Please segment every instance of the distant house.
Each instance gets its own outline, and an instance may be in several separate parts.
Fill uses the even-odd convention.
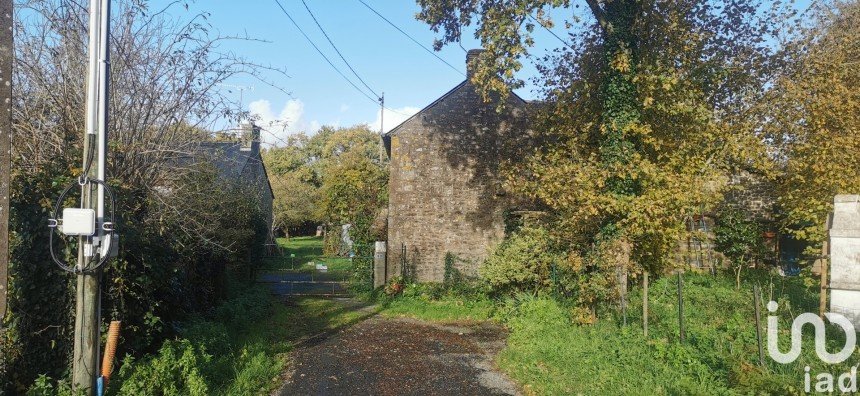
[[[241,133],[238,141],[212,142],[202,142],[198,147],[199,153],[208,158],[217,169],[221,177],[227,180],[234,181],[248,187],[248,191],[257,191],[258,197],[262,212],[266,217],[266,222],[269,232],[266,244],[267,250],[271,251],[274,247],[272,228],[273,220],[273,190],[261,155],[260,140],[260,128],[252,123],[247,123],[240,126]]]
[[[496,103],[485,103],[471,82],[467,79],[383,136],[383,140],[390,159],[387,278],[400,275],[405,266],[420,281],[440,281],[444,279],[446,257],[459,270],[468,275],[475,275],[479,265],[505,236],[505,213],[511,206],[502,188],[498,165],[513,158],[529,133],[526,112],[527,103],[515,94],[510,95],[503,112],[496,112]],[[481,50],[470,50],[466,61],[478,55]]]

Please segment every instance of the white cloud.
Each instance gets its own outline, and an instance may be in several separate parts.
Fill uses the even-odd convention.
[[[301,132],[313,133],[320,128],[320,124],[317,120],[308,121],[303,118],[304,114],[304,103],[300,100],[296,99],[287,101],[283,108],[277,114],[273,111],[271,102],[265,99],[262,99],[249,103],[248,108],[253,118],[257,119],[257,124],[264,128],[261,139],[264,143],[274,145],[283,145],[283,143],[289,135]]]
[[[416,107],[408,106],[396,109],[385,109],[383,114],[384,128],[384,133],[389,131],[419,111],[421,109]],[[375,121],[369,124],[370,129],[377,132],[380,128],[380,112],[377,110]]]

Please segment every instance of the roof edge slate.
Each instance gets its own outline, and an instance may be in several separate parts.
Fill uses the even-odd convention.
[[[464,86],[471,83],[468,79],[463,81],[435,100],[387,132],[382,135],[383,139],[387,138],[393,135],[405,124],[418,116],[436,105]],[[525,104],[529,103],[511,90],[511,94]]]

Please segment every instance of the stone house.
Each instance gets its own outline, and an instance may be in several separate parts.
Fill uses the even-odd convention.
[[[499,171],[500,164],[514,157],[529,134],[527,119],[527,102],[512,92],[502,112],[496,112],[496,103],[485,103],[470,81],[470,70],[467,79],[384,135],[383,141],[390,160],[388,223],[388,237],[386,279],[400,275],[404,269],[419,281],[442,281],[445,275],[446,257],[465,275],[476,275],[478,266],[504,237],[506,211],[512,207],[503,189]],[[478,55],[481,50],[470,50],[466,61]]]
[[[261,155],[260,136],[261,128],[251,123],[247,123],[240,126],[239,141],[227,141],[203,142],[199,144],[198,151],[214,165],[218,171],[221,178],[238,183],[246,188],[249,193],[256,192],[258,201],[269,231],[265,248],[270,253],[275,246],[272,229],[273,219],[273,207],[274,193]]]

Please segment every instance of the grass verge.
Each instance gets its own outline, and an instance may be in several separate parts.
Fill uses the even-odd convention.
[[[320,333],[357,322],[368,314],[358,305],[332,300],[309,298],[287,303],[276,301],[262,288],[254,287],[243,291],[217,308],[211,317],[194,319],[182,324],[178,337],[164,342],[158,353],[138,359],[126,358],[119,372],[109,389],[111,394],[210,395],[238,395],[269,394],[280,384],[280,377],[286,365],[288,354],[296,343]]]
[[[767,354],[766,335],[768,310],[762,309],[762,327],[766,365],[759,365],[754,316],[752,286],[755,282],[762,286],[762,301],[778,300],[779,344],[783,353],[789,349],[791,323],[798,314],[814,310],[818,293],[805,285],[802,278],[785,278],[762,273],[750,273],[741,289],[736,289],[733,277],[691,274],[685,276],[684,301],[685,343],[679,341],[677,281],[675,277],[665,277],[652,283],[649,295],[649,336],[645,336],[642,329],[641,289],[636,287],[630,295],[626,327],[615,307],[604,307],[598,311],[600,318],[594,324],[580,324],[587,322],[584,310],[566,301],[543,296],[523,295],[496,301],[473,295],[458,297],[452,294],[432,295],[433,286],[410,286],[424,291],[410,293],[408,286],[401,297],[387,303],[383,315],[408,316],[426,320],[445,321],[494,319],[504,323],[509,330],[507,345],[497,358],[498,366],[520,384],[527,394],[551,395],[560,394],[645,394],[671,395],[799,394],[804,392],[805,367],[810,366],[813,391],[817,383],[816,374],[827,373],[835,378],[860,364],[857,353],[844,363],[833,365],[823,363],[816,355],[811,326],[806,326],[801,356],[793,363],[785,365],[774,362]],[[844,333],[831,327],[828,331],[827,351],[839,351],[844,344]]]

